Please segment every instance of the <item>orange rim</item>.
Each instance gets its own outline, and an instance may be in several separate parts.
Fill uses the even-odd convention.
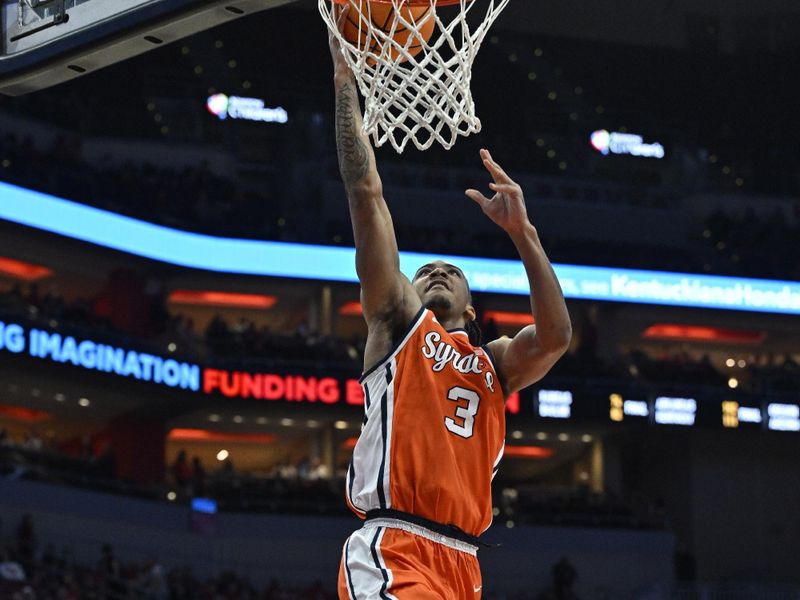
[[[402,4],[410,6],[428,6],[431,4],[431,0],[404,0]],[[461,0],[435,0],[435,4],[438,6],[444,6],[456,4],[459,4]],[[372,3],[381,4],[392,4],[392,0],[368,0]],[[332,0],[337,4],[343,5],[348,4],[350,0]],[[473,0],[467,0],[468,3]]]

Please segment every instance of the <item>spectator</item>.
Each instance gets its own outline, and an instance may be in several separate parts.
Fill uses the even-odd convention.
[[[312,481],[322,480],[326,480],[330,478],[330,468],[322,462],[320,458],[315,456],[311,459],[309,472],[308,475],[308,479]]]
[[[127,594],[128,588],[121,563],[114,554],[112,547],[108,544],[104,544],[101,548],[102,556],[100,566],[101,572],[105,576],[106,586],[106,590],[111,598],[125,598]]]
[[[581,325],[578,337],[577,357],[582,360],[593,362],[597,357],[598,334],[597,325],[597,319],[598,311],[597,306],[593,305],[585,312]]]
[[[577,580],[577,572],[566,557],[562,557],[553,567],[551,571],[551,587],[539,595],[538,600],[579,600],[574,590],[574,585]]]
[[[0,545],[0,597],[7,598],[24,587],[27,579],[25,570],[21,564],[13,559],[5,548]]]
[[[25,513],[21,518],[16,531],[16,555],[23,568],[26,573],[31,573],[33,570],[33,565],[36,547],[37,543],[34,531],[33,516],[29,513]]]
[[[188,487],[191,482],[192,472],[188,460],[186,451],[181,448],[175,460],[170,467],[169,472],[173,483],[183,491],[188,491]]]
[[[13,440],[5,428],[0,428],[0,447],[11,447],[14,445]]]
[[[43,442],[37,431],[35,429],[31,428],[27,433],[23,442],[22,447],[28,450],[36,452],[40,452],[43,448]]]
[[[192,495],[195,497],[205,497],[206,493],[206,472],[201,460],[199,457],[195,456],[192,458],[191,477],[191,485]]]
[[[65,301],[56,284],[52,284],[49,288],[42,301],[41,311],[44,318],[58,320],[62,318],[65,310]]]

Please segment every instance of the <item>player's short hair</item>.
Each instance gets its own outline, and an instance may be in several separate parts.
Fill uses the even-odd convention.
[[[482,342],[482,332],[476,318],[476,319],[469,321],[465,324],[465,329],[468,334],[470,343],[474,346],[480,346]],[[450,263],[447,263],[448,265],[458,269],[461,273],[467,289],[469,303],[472,304],[472,297],[471,290],[468,279],[462,270],[458,267]],[[418,268],[412,280],[413,281],[418,277],[419,271],[427,265],[427,264]]]

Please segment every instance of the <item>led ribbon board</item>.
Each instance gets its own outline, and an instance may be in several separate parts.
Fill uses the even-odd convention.
[[[80,339],[59,333],[32,328],[28,330],[21,324],[0,322],[0,350],[16,354],[26,353],[32,357],[57,363],[68,364],[88,370],[94,370],[167,386],[173,388],[196,391],[200,390],[201,371],[200,366],[125,348],[100,343],[87,339]]]
[[[0,358],[8,354],[94,371],[224,400],[275,401],[319,405],[365,405],[365,395],[358,379],[344,372],[330,372],[325,369],[300,369],[301,373],[283,371],[257,373],[216,368],[147,353],[132,349],[48,330],[17,322],[0,320]],[[769,430],[795,432],[800,431],[800,405],[764,400],[762,405],[740,406],[737,400],[723,400],[721,405],[712,401],[705,402],[705,408],[694,398],[653,395],[653,400],[629,400],[614,392],[610,397],[609,419],[615,422],[628,421],[630,417],[641,417],[640,422],[669,426],[719,425],[720,406],[723,427],[738,428],[742,422]],[[576,397],[570,389],[539,389],[533,399],[527,391],[514,393],[505,400],[506,412],[511,415],[526,414],[529,406],[536,416],[547,419],[576,420],[603,420],[602,410],[596,413],[596,397],[581,391]]]
[[[0,182],[0,218],[13,222],[139,256],[180,266],[227,273],[331,281],[357,282],[354,248],[348,248],[215,237],[183,231],[149,223]],[[796,282],[600,267],[556,264],[554,268],[566,297],[577,299],[737,310],[795,315],[800,314],[800,283]],[[525,295],[530,291],[523,266],[519,261],[400,252],[400,269],[411,278],[420,265],[440,259],[457,264],[465,273],[473,291]]]
[[[26,355],[32,358],[125,377],[172,388],[233,399],[250,399],[260,401],[280,401],[305,403],[363,405],[365,400],[364,392],[358,379],[344,374],[330,374],[323,370],[310,374],[296,374],[281,372],[255,373],[214,368],[172,359],[50,331],[43,330],[20,323],[0,321],[0,354]],[[506,409],[511,414],[519,414],[520,401],[518,392],[506,398]]]

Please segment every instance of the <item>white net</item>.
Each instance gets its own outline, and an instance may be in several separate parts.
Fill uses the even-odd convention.
[[[339,29],[337,3],[330,0],[318,0],[319,10],[329,29],[337,36],[346,60],[355,76],[361,93],[365,98],[363,130],[379,147],[388,141],[401,154],[410,140],[419,150],[427,150],[435,141],[449,150],[460,136],[466,136],[481,131],[470,89],[473,62],[487,31],[509,0],[452,0],[445,2],[434,0],[383,0],[377,3],[358,0],[341,0],[349,8],[347,16],[351,43]]]

